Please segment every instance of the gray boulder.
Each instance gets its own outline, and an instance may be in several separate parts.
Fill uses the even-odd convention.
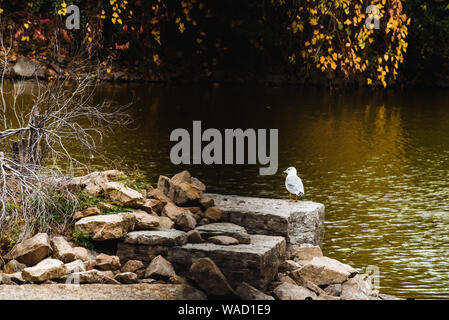
[[[33,266],[47,257],[51,255],[52,251],[49,236],[45,233],[39,233],[32,237],[23,241],[18,244],[8,253],[4,256],[8,260],[14,259],[21,263],[25,264],[27,266]]]
[[[296,270],[297,276],[304,280],[309,281],[318,285],[327,285],[339,283],[342,283],[351,277],[357,274],[357,270],[348,265],[327,257],[315,257],[298,270]]]
[[[145,278],[161,279],[166,280],[176,274],[174,269],[170,262],[169,262],[161,256],[160,255],[156,257],[155,257],[148,266],[145,273]]]
[[[36,265],[32,267],[25,268],[22,272],[23,279],[29,282],[43,282],[47,280],[60,278],[66,275],[66,268],[64,264],[59,260],[54,259],[50,258],[47,258]]]
[[[67,241],[62,236],[58,236],[51,239],[51,243],[53,251],[53,257],[56,259],[60,260],[65,263],[73,262],[76,258],[76,253]]]
[[[12,274],[17,272],[21,272],[25,267],[26,269],[26,265],[21,263],[16,260],[10,260],[5,266],[3,271],[7,274]]]
[[[308,289],[300,286],[291,284],[286,282],[283,282],[283,283],[276,287],[273,292],[278,299],[281,300],[304,300],[307,298],[311,298],[314,300],[318,297],[315,293]]]
[[[132,272],[123,272],[125,273],[120,273],[116,275],[115,275],[114,279],[123,284],[133,284],[138,283],[138,278],[136,274]]]
[[[217,266],[210,258],[201,258],[191,265],[189,272],[189,278],[193,280],[196,284],[210,296],[231,296],[235,295],[234,291],[228,282],[226,278]]]

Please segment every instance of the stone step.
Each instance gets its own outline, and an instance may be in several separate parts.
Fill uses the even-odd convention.
[[[0,286],[0,301],[3,300],[207,300],[204,293],[190,286],[177,284],[134,284],[124,285],[102,284],[85,284],[77,285],[55,284],[42,284],[38,285],[28,284],[19,286],[9,285]]]
[[[229,222],[242,226],[251,234],[256,234],[276,236],[284,236],[289,244],[300,244],[307,243],[315,245],[321,245],[324,235],[324,224],[325,208],[323,204],[309,201],[288,202],[288,200],[250,197],[246,197],[233,195],[205,194],[205,196],[210,197],[215,201],[215,205],[223,211],[222,221]]]
[[[259,235],[250,235],[251,244],[243,244],[228,246],[209,243],[202,243],[196,244],[188,243],[181,246],[164,246],[119,242],[117,252],[122,264],[129,260],[134,259],[140,260],[148,263],[151,256],[162,255],[173,264],[177,274],[186,276],[190,267],[197,259],[205,257],[211,258],[224,274],[231,285],[235,287],[244,281],[252,285],[257,288],[264,290],[267,286],[274,278],[281,262],[285,260],[286,242],[284,237]]]

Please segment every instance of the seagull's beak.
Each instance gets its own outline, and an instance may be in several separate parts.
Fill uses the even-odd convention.
[[[287,170],[285,170],[284,169],[283,174],[287,174]]]

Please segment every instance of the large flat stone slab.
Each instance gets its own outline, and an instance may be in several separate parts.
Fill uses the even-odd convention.
[[[60,284],[49,284],[33,285],[27,284],[18,286],[6,285],[0,285],[0,301],[3,300],[205,300],[206,297],[204,293],[190,286],[177,284],[133,284],[127,285],[93,284],[72,285]]]
[[[119,242],[117,253],[122,263],[132,259],[140,260],[148,263],[150,256],[162,255],[174,265],[177,274],[186,275],[191,265],[200,258],[207,257],[211,258],[224,274],[229,282],[234,288],[244,281],[262,290],[274,279],[280,264],[285,259],[286,243],[285,238],[277,236],[250,235],[251,244],[242,244],[231,246],[219,245],[211,243],[202,243],[196,244],[188,243],[181,246],[159,246],[139,245]]]
[[[187,243],[187,235],[185,232],[173,229],[158,229],[160,230],[142,231],[136,231],[128,233],[124,238],[124,242],[129,244],[152,245],[160,245],[167,246],[182,245]]]
[[[251,234],[259,234],[285,237],[290,244],[299,244],[308,243],[316,245],[321,245],[324,235],[324,224],[325,208],[323,204],[309,201],[288,202],[289,200],[237,196],[233,195],[208,194],[204,195],[211,198],[215,201],[215,205],[223,211],[222,221],[229,222],[242,226]]]

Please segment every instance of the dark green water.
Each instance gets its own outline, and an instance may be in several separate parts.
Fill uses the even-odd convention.
[[[359,268],[374,266],[379,270],[381,292],[403,297],[422,298],[449,298],[449,91],[421,91],[377,93],[360,91],[330,96],[327,91],[298,89],[293,87],[276,88],[237,86],[213,88],[208,86],[194,86],[172,87],[153,85],[106,85],[99,88],[99,98],[113,99],[120,103],[134,102],[132,110],[136,122],[128,129],[118,129],[102,144],[109,156],[142,169],[154,185],[160,174],[170,175],[185,169],[206,183],[209,192],[266,197],[287,198],[282,171],[289,166],[295,166],[305,185],[305,199],[324,203],[326,207],[325,236],[323,250],[326,255]],[[279,129],[279,169],[277,174],[270,176],[259,176],[259,165],[200,165],[178,166],[171,164],[169,156],[171,147],[176,143],[169,141],[171,130],[184,127],[191,132],[193,120],[201,120],[203,128]]]

